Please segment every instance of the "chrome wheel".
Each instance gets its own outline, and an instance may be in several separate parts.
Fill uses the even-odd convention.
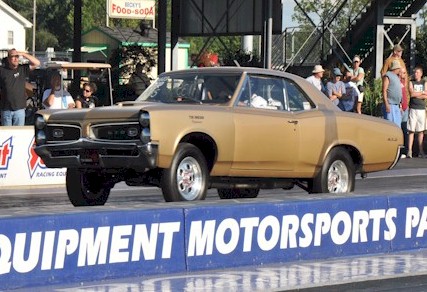
[[[328,191],[331,193],[344,193],[349,191],[349,184],[350,182],[349,177],[349,172],[346,165],[343,161],[339,160],[335,160],[331,165],[328,171]]]
[[[176,177],[177,184],[178,190],[180,194],[184,199],[184,200],[191,201],[198,197],[202,189],[202,173],[201,168],[197,160],[192,157],[185,157],[179,164],[177,168]]]

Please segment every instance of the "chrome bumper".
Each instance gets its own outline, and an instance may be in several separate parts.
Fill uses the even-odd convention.
[[[122,143],[118,143],[102,141],[96,141],[84,138],[82,138],[76,141],[63,143],[47,144],[35,146],[34,151],[40,156],[47,167],[52,168],[100,168],[133,169],[139,171],[143,171],[155,168],[157,164],[158,146],[150,143],[144,144],[136,142]]]

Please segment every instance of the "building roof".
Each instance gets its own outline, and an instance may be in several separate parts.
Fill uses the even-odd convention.
[[[107,35],[123,45],[134,44],[157,44],[158,40],[158,30],[154,28],[147,28],[145,34],[142,34],[140,29],[114,27],[113,27],[98,26],[90,31],[97,30]],[[170,44],[170,34],[171,33],[167,32],[166,37],[166,42]],[[183,39],[179,38],[180,45],[187,43]]]
[[[4,2],[1,0],[0,1],[0,9],[4,11],[8,14],[13,18],[14,18],[19,22],[26,28],[30,28],[34,25],[32,23],[25,18],[12,8]]]

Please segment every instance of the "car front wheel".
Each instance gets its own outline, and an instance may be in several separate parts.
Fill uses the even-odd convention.
[[[248,198],[255,198],[257,197],[259,193],[259,189],[257,188],[253,189],[245,188],[221,188],[219,189],[218,190],[218,194],[221,199],[227,199]]]
[[[165,201],[169,202],[178,201],[185,201],[204,200],[206,196],[209,176],[209,172],[205,158],[199,149],[193,145],[188,143],[180,143],[177,149],[170,168],[163,170],[161,185],[162,191]]]
[[[346,193],[354,191],[355,183],[355,166],[350,156],[346,150],[342,148],[334,148],[328,155],[320,171],[313,180],[311,184],[311,193]]]
[[[108,177],[104,175],[98,173],[92,172],[86,172],[76,169],[72,168],[68,168],[66,176],[66,186],[69,199],[72,204],[77,207],[80,206],[96,206],[105,204],[109,196],[111,188],[109,184]]]

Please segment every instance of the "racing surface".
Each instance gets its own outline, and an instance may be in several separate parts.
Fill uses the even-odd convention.
[[[352,257],[315,261],[303,261],[272,265],[244,267],[236,269],[217,270],[193,273],[162,275],[111,280],[100,282],[77,283],[67,285],[32,288],[31,291],[286,291],[298,289],[304,291],[403,291],[427,291],[427,250],[413,250],[408,252],[362,257]],[[68,200],[64,186],[2,189],[0,199],[0,217],[36,215],[44,214],[86,212],[105,210],[168,208],[177,206],[214,205],[230,203],[230,200],[219,200],[215,190],[210,190],[206,201],[196,202],[164,203],[160,189],[152,187],[129,187],[121,182],[113,189],[106,205],[101,207],[74,208]],[[347,196],[361,196],[418,193],[426,192],[427,159],[415,158],[401,160],[395,169],[371,174],[365,179],[356,179],[356,193]],[[262,190],[257,199],[233,200],[236,204],[249,202],[253,203],[279,200],[300,201],[336,197],[340,196],[323,194],[311,195],[297,187],[291,190]],[[28,291],[27,288],[14,291]]]
[[[73,207],[68,199],[64,185],[43,187],[19,188],[3,188],[0,192],[0,217],[7,216],[36,215],[42,213],[71,212],[87,212],[91,210],[105,210],[153,208],[168,208],[176,206],[200,205],[229,203],[229,200],[220,200],[215,189],[209,190],[206,201],[165,203],[160,189],[156,187],[129,187],[121,181],[113,188],[106,205],[97,207]],[[269,190],[261,190],[257,199],[241,199],[232,201],[239,202],[248,202],[284,200],[294,201],[354,196],[361,196],[381,194],[402,194],[426,191],[427,158],[401,159],[394,169],[368,174],[368,178],[362,179],[358,176],[356,180],[355,192],[351,195],[309,194],[298,187],[288,190],[277,189]]]

